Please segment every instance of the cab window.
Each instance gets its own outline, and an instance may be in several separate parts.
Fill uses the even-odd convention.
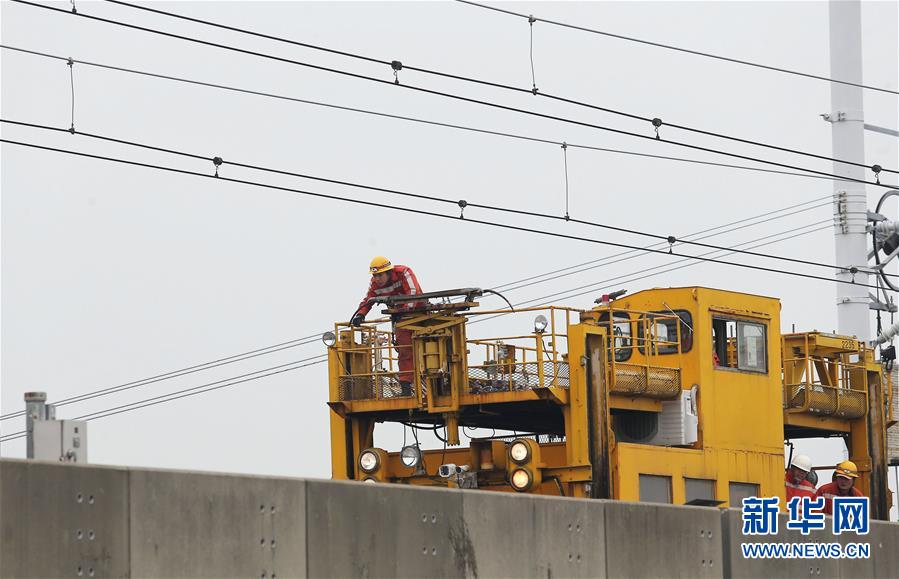
[[[648,349],[656,354],[673,354],[678,352],[677,344],[678,332],[677,324],[680,323],[680,339],[681,353],[686,353],[692,348],[693,336],[691,314],[685,310],[651,312],[644,317],[638,325],[638,343],[641,353],[645,353],[647,349],[647,341],[652,340],[655,344]],[[644,337],[644,325],[650,325],[653,336]],[[644,322],[647,318],[649,322]],[[673,342],[668,344],[664,342]]]
[[[712,319],[712,335],[714,350],[714,357],[713,362],[718,369],[729,369],[747,372],[767,373],[767,346],[766,325],[762,323],[715,316]]]
[[[611,332],[613,334],[616,362],[625,362],[631,357],[632,351],[632,325],[630,321],[630,316],[625,312],[613,312],[613,324]],[[598,320],[600,326],[609,329],[609,312],[601,312]]]

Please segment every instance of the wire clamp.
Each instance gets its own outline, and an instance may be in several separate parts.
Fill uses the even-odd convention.
[[[849,272],[851,275],[851,283],[855,284],[855,274],[858,273],[858,268],[854,266],[853,266],[849,268]]]
[[[219,165],[220,167],[223,163],[223,159],[217,156],[212,159],[212,161],[215,167],[215,173],[214,175],[217,179],[219,176],[219,171],[218,173]]]
[[[464,220],[464,210],[467,206],[468,205],[467,201],[463,200],[459,200],[457,203],[460,208],[460,214],[459,218]]]
[[[73,14],[77,14],[77,10],[75,4],[75,0],[70,0],[70,2],[72,6],[71,11]]]
[[[395,79],[394,83],[399,84],[398,76],[398,72],[403,68],[401,61],[395,60],[391,62],[391,67],[392,67]]]
[[[662,119],[656,117],[652,119],[652,124],[655,130],[655,136],[656,140],[660,140],[659,129],[663,124],[663,123]]]
[[[676,237],[671,235],[667,236],[667,241],[669,245],[669,254],[673,254],[673,246],[677,241]]]
[[[876,181],[876,182],[879,186],[880,182],[879,176],[882,170],[882,166],[878,164],[874,164],[871,168],[874,173]]]

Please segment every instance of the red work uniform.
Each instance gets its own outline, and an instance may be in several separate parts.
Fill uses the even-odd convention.
[[[786,499],[788,503],[794,497],[808,497],[814,500],[816,491],[815,486],[807,480],[803,480],[799,483],[793,483],[789,470],[786,471],[785,478]]]
[[[405,265],[395,265],[389,272],[390,277],[387,283],[382,287],[378,287],[372,278],[367,294],[360,303],[357,313],[365,316],[373,306],[367,302],[370,298],[403,295],[414,295],[423,293],[413,270]],[[398,352],[399,380],[403,382],[413,382],[412,339],[412,330],[398,329],[395,333],[396,343]],[[410,302],[404,306],[410,309],[421,305],[425,302]]]
[[[845,496],[860,497],[864,496],[860,491],[853,486],[845,494],[841,492],[835,481],[824,485],[817,490],[816,496],[825,498],[824,514],[829,515],[833,515],[833,498],[837,496]]]

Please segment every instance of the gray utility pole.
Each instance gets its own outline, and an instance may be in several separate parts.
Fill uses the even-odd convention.
[[[847,181],[834,181],[835,249],[836,263],[841,269],[836,272],[836,280],[849,282],[854,280],[856,285],[837,283],[838,333],[866,340],[871,338],[869,311],[868,276],[868,237],[866,232],[867,194],[864,184]],[[830,0],[829,5],[831,78],[862,84],[861,6],[859,0]],[[838,83],[831,83],[832,110],[828,119],[832,124],[833,157],[864,163],[864,132],[862,88]],[[866,178],[866,168],[834,162],[834,174],[861,180]]]
[[[26,457],[30,459],[35,458],[34,437],[34,430],[36,422],[55,419],[55,408],[51,405],[46,404],[47,396],[46,392],[25,392],[24,397],[26,405]]]

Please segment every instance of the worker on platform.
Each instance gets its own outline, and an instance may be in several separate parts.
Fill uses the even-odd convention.
[[[837,465],[834,473],[833,482],[824,485],[817,490],[816,496],[825,498],[824,514],[829,515],[833,515],[833,498],[837,496],[842,497],[852,496],[857,498],[864,495],[854,487],[854,482],[858,477],[858,470],[854,462],[847,460]]]
[[[372,276],[368,291],[362,300],[352,320],[352,325],[357,327],[361,325],[372,306],[368,301],[370,298],[403,295],[415,295],[423,293],[413,270],[409,267],[402,265],[393,265],[385,256],[376,256],[371,261],[369,270]],[[412,396],[413,367],[412,342],[412,331],[407,329],[398,329],[394,328],[394,342],[397,348],[399,373],[398,377],[402,396]],[[404,305],[410,309],[423,305],[424,302],[410,302]]]
[[[814,484],[808,480],[808,476],[812,469],[812,461],[807,455],[795,455],[792,460],[789,467],[786,472],[785,477],[786,498],[788,503],[794,497],[807,497],[814,500],[816,490]]]

